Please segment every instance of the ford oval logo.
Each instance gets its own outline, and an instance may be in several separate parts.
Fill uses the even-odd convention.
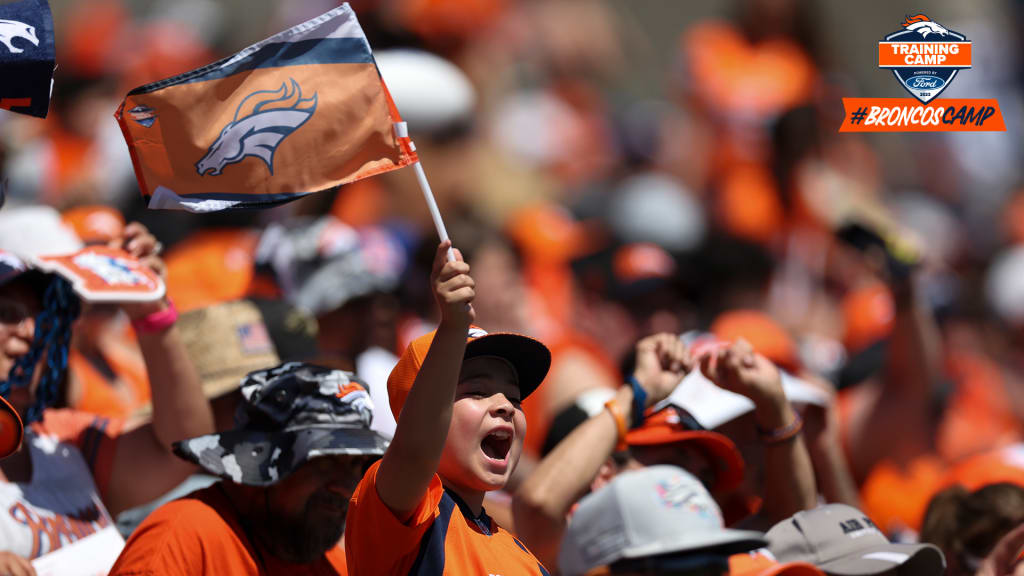
[[[938,77],[927,75],[922,75],[920,76],[915,76],[907,79],[906,84],[909,88],[918,89],[940,89],[944,86],[945,81]]]

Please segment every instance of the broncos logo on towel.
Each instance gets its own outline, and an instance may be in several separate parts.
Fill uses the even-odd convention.
[[[218,138],[209,148],[203,158],[196,163],[197,172],[203,177],[209,172],[213,177],[221,174],[225,166],[239,162],[249,155],[264,160],[272,176],[274,172],[273,160],[276,150],[283,140],[306,122],[315,112],[318,100],[316,92],[310,98],[303,98],[301,88],[294,79],[290,79],[290,85],[284,82],[278,90],[261,90],[248,95],[240,104],[232,121],[223,128]]]
[[[921,34],[922,38],[926,38],[930,34],[934,34],[942,36],[947,36],[950,32],[945,28],[934,21],[924,14],[916,14],[918,15],[905,17],[903,24],[904,28],[911,31],[915,31]]]
[[[24,50],[13,45],[14,38],[23,38],[34,45],[39,47],[39,40],[35,32],[35,27],[15,20],[6,20],[0,19],[0,44],[3,44],[12,53],[16,54],[24,52]]]

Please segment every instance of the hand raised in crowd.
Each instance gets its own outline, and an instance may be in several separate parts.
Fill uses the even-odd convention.
[[[722,388],[749,398],[755,402],[782,394],[781,374],[776,366],[766,358],[756,353],[748,342],[741,339],[724,348],[717,350],[702,357],[701,362],[702,373]]]
[[[755,415],[760,426],[766,429],[772,429],[785,425],[791,417],[788,403],[782,387],[780,371],[770,360],[755,352],[749,343],[742,339],[726,347],[703,356],[700,360],[700,366],[703,374],[721,388],[749,398],[755,405]]]
[[[166,281],[166,265],[160,257],[162,245],[150,231],[143,225],[137,222],[132,222],[125,227],[121,236],[108,243],[109,248],[124,250]],[[151,303],[126,303],[121,307],[130,318],[139,318],[160,310],[166,306],[166,301]]]
[[[664,399],[675,389],[686,374],[696,366],[687,346],[674,334],[662,333],[646,337],[636,344],[636,362],[633,375],[648,394],[647,401],[648,407]]]
[[[985,559],[975,576],[1024,576],[1024,561],[1019,557],[1024,549],[1024,525],[1020,525],[1002,537]]]
[[[37,573],[30,561],[10,552],[0,551],[0,575],[7,576],[35,576]]]
[[[467,327],[475,320],[475,313],[471,304],[475,296],[475,282],[469,274],[470,266],[464,261],[460,251],[454,248],[455,261],[447,261],[447,253],[451,245],[451,241],[444,241],[437,247],[431,277],[431,284],[435,299],[440,309],[442,325]]]
[[[142,224],[138,222],[133,222],[126,225],[121,236],[111,241],[108,245],[109,247],[126,251],[162,278],[166,279],[166,267],[160,256],[163,246],[150,231]]]

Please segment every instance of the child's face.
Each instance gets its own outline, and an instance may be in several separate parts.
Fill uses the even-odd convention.
[[[463,362],[449,430],[438,472],[446,480],[464,488],[479,491],[488,491],[502,488],[514,470],[521,453],[526,431],[526,421],[520,405],[520,392],[515,371],[507,361],[494,357],[476,357]]]

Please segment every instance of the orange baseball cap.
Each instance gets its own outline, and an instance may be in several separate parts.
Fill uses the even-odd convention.
[[[245,298],[254,288],[257,279],[254,273],[254,256],[260,236],[258,232],[250,229],[210,229],[196,232],[169,251],[165,258],[167,269],[167,290],[181,313],[187,311]]]
[[[676,262],[668,252],[656,244],[650,243],[630,243],[616,250],[613,256],[612,267],[615,278],[623,283],[637,282],[654,279],[663,280],[672,278],[676,271]]]
[[[509,236],[528,258],[551,263],[563,263],[593,252],[598,248],[601,242],[590,225],[575,220],[568,210],[557,204],[543,203],[528,206],[517,211],[506,221],[505,230]]]
[[[511,333],[489,333],[475,326],[471,326],[467,335],[467,344],[463,360],[476,357],[493,356],[505,359],[512,365],[516,372],[521,393],[522,401],[539,386],[548,372],[551,362],[551,353],[545,345],[535,339],[522,335]],[[430,347],[436,330],[414,339],[404,351],[388,379],[388,393],[392,413],[397,419]]]
[[[117,210],[108,206],[96,205],[88,205],[74,208],[64,211],[61,216],[64,223],[72,227],[84,244],[105,244],[114,239],[120,237],[125,226],[125,220],[122,214]]]
[[[718,338],[728,341],[733,341],[743,338],[750,344],[757,353],[761,354],[783,369],[795,373],[801,368],[796,344],[791,335],[775,320],[767,314],[754,310],[732,310],[720,314],[711,325],[710,331]]]
[[[735,444],[727,437],[719,433],[697,428],[699,424],[695,421],[688,427],[683,416],[676,407],[670,405],[647,416],[642,426],[627,433],[626,441],[629,446],[653,446],[686,442],[690,442],[706,451],[713,459],[715,467],[715,484],[712,488],[716,491],[730,491],[736,489],[744,478],[744,462],[740,453]]]
[[[20,447],[23,436],[23,423],[16,411],[4,398],[0,397],[0,459],[7,457],[14,452]]]
[[[895,305],[890,290],[880,282],[873,282],[849,291],[843,298],[841,306],[844,323],[843,344],[850,353],[856,353],[889,336],[891,332],[895,315]]]
[[[729,559],[729,576],[824,576],[824,572],[812,564],[804,562],[779,563],[768,550],[763,548],[749,552],[731,555]]]

